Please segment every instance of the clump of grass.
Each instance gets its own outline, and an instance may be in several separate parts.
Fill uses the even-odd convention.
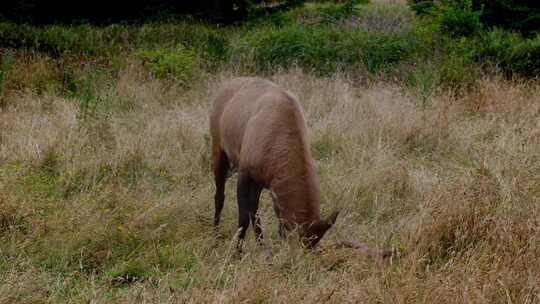
[[[354,15],[339,22],[338,25],[348,28],[354,28],[361,29],[365,31],[378,32],[395,33],[402,34],[412,30],[416,26],[413,22],[413,16],[411,11],[402,5],[378,5],[374,4],[372,5],[364,6]]]
[[[4,95],[6,80],[7,77],[11,67],[13,63],[13,57],[12,53],[8,50],[0,54],[1,55],[0,62],[0,108],[5,107],[6,103]]]
[[[346,0],[342,4],[330,3],[325,5],[318,8],[319,12],[327,21],[334,22],[353,16],[359,10],[357,6],[361,4],[366,4],[368,1],[361,0],[363,1],[357,0]]]
[[[463,37],[459,39],[447,41],[447,53],[443,55],[440,70],[440,75],[441,83],[454,89],[469,88],[474,85],[480,74],[479,66],[475,65],[476,53],[472,40]]]
[[[77,91],[78,91],[80,101],[79,102],[79,106],[78,119],[83,120],[88,119],[96,116],[100,106],[103,102],[102,98],[96,94],[96,75],[99,71],[91,67],[86,67],[83,78],[78,85]]]
[[[17,232],[23,233],[27,232],[29,224],[23,211],[19,208],[17,208],[6,201],[8,200],[0,196],[0,236],[11,234],[15,234]],[[7,269],[2,269],[5,271]]]
[[[123,263],[120,265],[115,267],[115,269],[112,269],[105,274],[110,280],[110,284],[116,287],[126,287],[130,284],[143,281],[149,278],[152,274],[151,267],[140,262],[133,261],[128,263]]]
[[[469,182],[471,186],[460,185],[446,193],[445,191],[438,191],[436,195],[437,200],[431,214],[431,220],[425,223],[418,235],[422,235],[417,244],[419,252],[424,252],[425,263],[442,265],[452,259],[464,255],[473,250],[481,250],[488,246],[494,226],[501,220],[497,218],[497,209],[500,208],[501,200],[496,182],[488,172],[478,172],[473,177],[473,181]]]
[[[421,106],[425,108],[430,105],[432,97],[434,97],[438,88],[439,88],[441,82],[441,78],[440,71],[433,63],[428,62],[418,66],[414,66],[405,78],[406,84],[410,87],[412,92],[416,95],[419,101]]]
[[[157,77],[162,78],[167,77],[171,77],[179,82],[180,84],[187,85],[191,79],[195,76],[198,71],[197,68],[197,60],[195,52],[187,48],[182,44],[178,44],[177,46],[171,49],[159,49],[151,50],[147,49],[139,50],[136,54],[149,68],[152,73]],[[212,50],[217,53],[222,52],[217,42],[214,42]]]

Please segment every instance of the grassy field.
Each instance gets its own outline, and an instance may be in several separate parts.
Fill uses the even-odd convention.
[[[2,50],[0,90],[0,303],[489,303],[540,303],[540,85],[537,80],[506,76],[464,64],[448,72],[456,64],[455,57],[429,57],[426,50],[401,45],[412,36],[423,42],[423,30],[406,30],[416,22],[402,1],[375,1],[354,20],[367,40],[390,33],[389,57],[365,51],[362,58],[376,58],[350,70],[342,69],[358,56],[335,49],[345,60],[329,68],[327,57],[334,49],[282,66],[262,67],[261,58],[287,60],[287,51],[264,52],[272,33],[284,33],[283,46],[291,37],[316,37],[305,45],[336,35],[326,27],[317,32],[285,27],[272,30],[260,24],[245,34],[241,28],[216,29],[200,24],[194,29],[184,23],[124,28],[126,34],[103,46],[116,27],[95,30],[87,49],[76,50],[79,28],[45,29],[35,35],[58,49],[47,50],[31,45]],[[213,96],[222,80],[242,75],[266,76],[296,94],[305,110],[312,150],[321,182],[324,216],[337,207],[344,209],[335,225],[326,235],[321,245],[344,239],[364,242],[375,248],[394,247],[401,253],[382,266],[349,248],[316,253],[304,251],[295,241],[280,241],[268,193],[263,192],[261,207],[266,241],[275,255],[264,261],[250,229],[243,259],[233,259],[237,221],[235,176],[228,182],[220,232],[217,237],[212,232],[214,186],[210,166],[208,116]],[[154,48],[151,36],[170,41],[165,32],[185,33],[191,30],[201,34],[180,46],[175,40],[168,48]],[[368,45],[344,31],[341,41],[369,51]],[[301,22],[315,20],[309,8],[292,13]],[[232,52],[220,50],[221,41],[213,31],[222,31]],[[452,81],[465,77],[465,84]],[[324,67],[316,72],[310,66]]]

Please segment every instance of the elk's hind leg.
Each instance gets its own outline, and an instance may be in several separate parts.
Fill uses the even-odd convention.
[[[259,217],[258,217],[257,213],[260,195],[263,187],[258,183],[246,172],[239,172],[238,177],[237,191],[239,214],[239,236],[237,248],[240,253],[242,250],[242,246],[250,221],[253,225],[256,237],[259,242],[262,240],[262,230]]]
[[[224,151],[214,152],[213,159],[213,167],[215,182],[216,190],[214,198],[215,200],[215,208],[214,225],[217,229],[218,224],[219,225],[221,213],[224,205],[224,197],[225,185],[228,173],[230,166],[228,158]]]

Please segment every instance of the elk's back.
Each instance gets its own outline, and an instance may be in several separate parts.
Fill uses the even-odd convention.
[[[300,153],[305,153],[306,126],[301,107],[294,97],[270,81],[257,78],[236,78],[225,83],[216,98],[211,116],[211,131],[214,153],[220,150],[225,152],[234,167],[246,166],[258,171],[259,175],[269,175],[269,168],[284,162],[283,157],[295,150]]]

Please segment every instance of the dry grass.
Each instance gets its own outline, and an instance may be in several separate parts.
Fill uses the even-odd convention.
[[[91,115],[81,116],[78,100],[51,93],[37,94],[23,90],[9,95],[10,103],[0,113],[0,303],[84,302],[89,303],[344,303],[538,303],[540,299],[540,98],[540,86],[492,79],[479,80],[478,88],[460,97],[440,91],[426,107],[397,85],[380,82],[359,85],[340,75],[318,79],[299,70],[276,73],[271,78],[294,93],[304,106],[324,197],[323,214],[337,206],[345,209],[335,226],[322,243],[340,239],[355,239],[377,247],[394,246],[403,254],[380,269],[375,262],[352,251],[340,250],[318,255],[304,252],[293,242],[279,242],[268,196],[263,194],[262,210],[267,241],[274,248],[275,256],[264,264],[259,257],[264,252],[254,244],[251,231],[243,260],[230,259],[237,218],[233,177],[228,184],[221,230],[217,238],[212,235],[213,187],[209,161],[208,113],[212,96],[219,82],[237,73],[224,71],[187,89],[173,89],[158,80],[145,78],[136,62],[121,71],[114,85],[96,90],[101,102]],[[27,66],[40,70],[41,59]]]

